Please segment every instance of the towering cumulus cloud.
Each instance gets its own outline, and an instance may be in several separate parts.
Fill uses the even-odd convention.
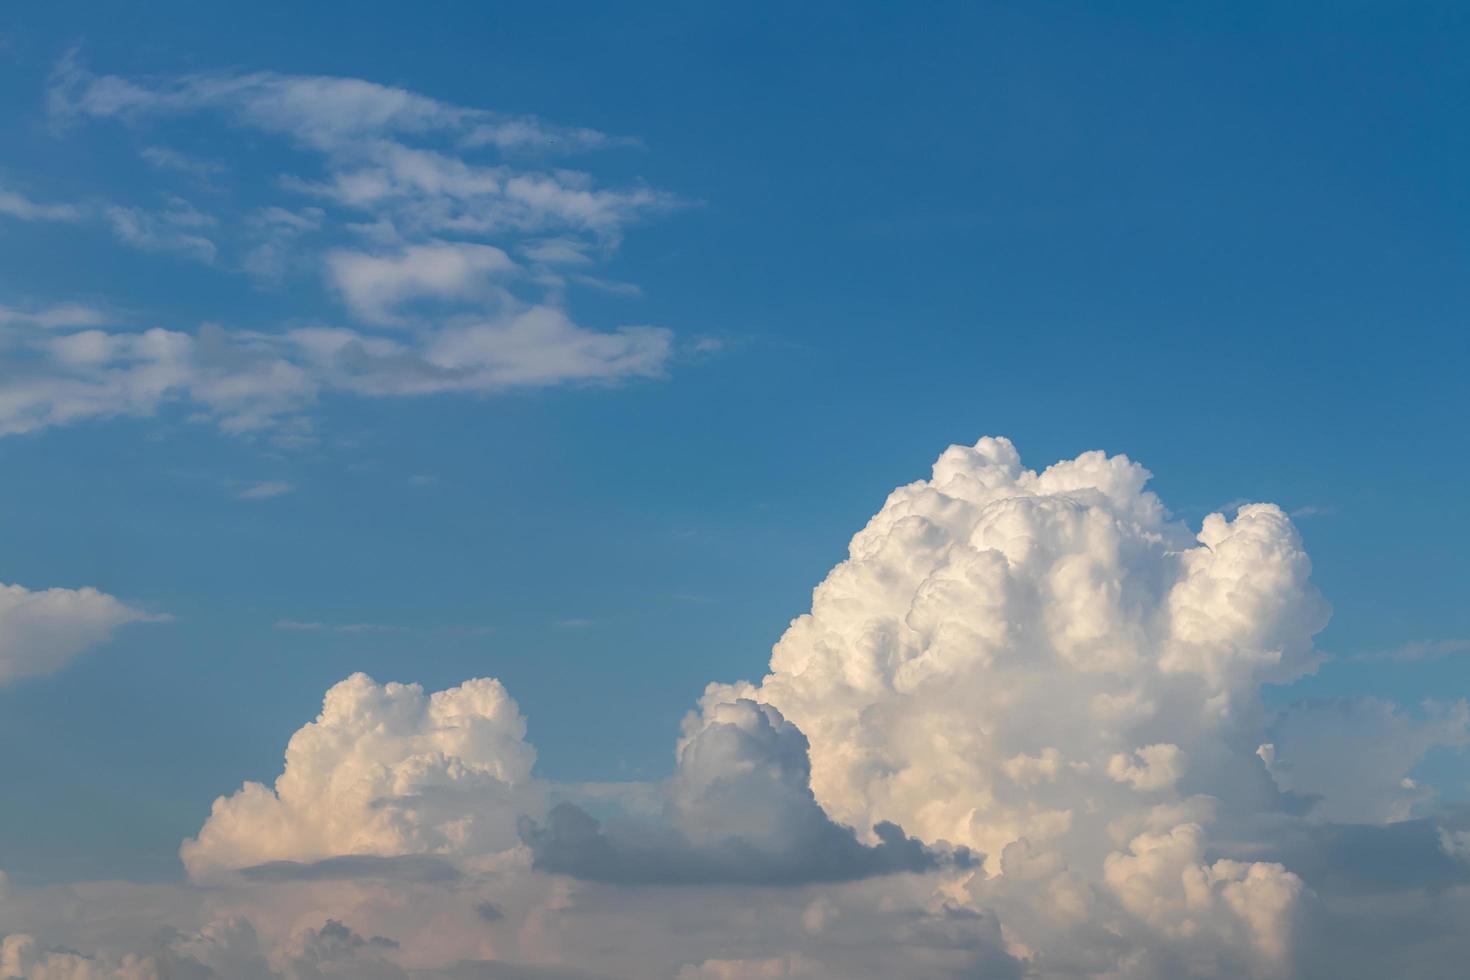
[[[974,447],[953,447],[936,462],[932,479],[899,488],[851,544],[850,555],[814,592],[812,612],[797,619],[775,648],[770,675],[758,686],[712,686],[708,701],[741,694],[778,706],[812,742],[814,787],[825,808],[856,827],[891,818],[928,837],[946,837],[985,850],[996,873],[1005,847],[1023,839],[1071,861],[1099,862],[1108,825],[1119,817],[1212,791],[1241,809],[1272,807],[1278,795],[1258,754],[1264,716],[1257,694],[1260,682],[1292,680],[1314,665],[1311,636],[1325,624],[1328,609],[1308,581],[1310,564],[1290,520],[1271,504],[1242,507],[1234,520],[1212,514],[1196,536],[1170,519],[1157,497],[1143,488],[1149,473],[1125,457],[1090,453],[1038,473],[1025,470],[1009,440],[984,439]]]
[[[515,703],[496,680],[471,680],[456,688],[428,695],[417,685],[379,684],[359,673],[328,690],[318,719],[297,732],[288,744],[284,770],[272,790],[258,783],[247,783],[232,797],[219,799],[197,838],[185,842],[180,853],[191,874],[205,878],[212,870],[254,868],[269,878],[299,864],[303,876],[315,862],[340,857],[432,854],[467,856],[494,854],[515,845],[516,795],[528,782],[535,751],[523,741],[525,725]]]
[[[107,914],[114,892],[0,895],[0,915],[18,924],[3,950],[5,968],[20,976],[808,977],[853,980],[1038,977],[1161,980],[1188,977],[1456,977],[1470,952],[1470,817],[1409,777],[1427,751],[1470,742],[1470,711],[1463,702],[1405,708],[1372,698],[1268,710],[1260,688],[1299,677],[1320,663],[1312,641],[1329,616],[1295,527],[1276,506],[1254,503],[1187,528],[1145,487],[1149,473],[1124,457],[1092,452],[1034,473],[1003,438],[945,451],[928,479],[896,489],[773,650],[770,673],[757,683],[713,684],[686,721],[669,780],[619,788],[558,785],[535,777],[520,710],[495,680],[474,680],[438,694],[354,675],[328,691],[321,715],[294,735],[274,790],[253,782],[220,801],[182,855],[191,877],[163,947],[116,944],[87,960],[71,923]]]
[[[774,706],[809,736],[816,798],[835,819],[860,828],[892,820],[925,839],[949,839],[986,853],[986,874],[967,883],[974,900],[996,907],[1017,945],[1047,970],[1108,973],[1126,962],[1128,974],[1289,972],[1293,921],[1304,892],[1303,879],[1277,862],[1226,858],[1225,851],[1261,854],[1267,847],[1239,844],[1265,823],[1302,812],[1312,801],[1284,792],[1265,763],[1290,764],[1275,756],[1259,685],[1292,680],[1315,667],[1312,636],[1325,625],[1329,610],[1309,581],[1310,563],[1290,519],[1269,503],[1241,507],[1233,519],[1212,513],[1196,533],[1175,521],[1145,485],[1150,473],[1125,457],[1091,452],[1038,473],[1025,469],[1009,440],[989,438],[944,452],[928,479],[897,489],[850,545],[850,555],[815,589],[811,612],[795,621],[774,649],[770,674],[759,684],[711,685],[707,705],[745,696]],[[1396,783],[1431,743],[1463,740],[1464,720],[1459,710],[1420,728],[1416,748],[1397,760]],[[1092,937],[1078,944],[1057,943],[1058,930]]]

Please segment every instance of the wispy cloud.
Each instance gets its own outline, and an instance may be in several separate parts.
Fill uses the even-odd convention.
[[[93,327],[109,323],[109,316],[97,309],[83,304],[69,303],[28,310],[22,310],[14,307],[0,306],[0,327],[28,327],[46,330],[60,328]]]
[[[44,203],[11,191],[0,191],[0,213],[26,220],[96,221],[129,247],[179,256],[249,275],[265,288],[291,277],[322,284],[321,299],[338,307],[352,325],[243,330],[216,324],[190,329],[41,331],[13,336],[0,382],[0,436],[103,417],[148,417],[175,407],[233,433],[265,432],[282,443],[299,443],[307,412],[326,392],[371,397],[498,392],[513,388],[576,384],[602,385],[664,375],[675,348],[670,330],[638,323],[599,330],[576,322],[565,308],[565,292],[574,285],[635,295],[638,287],[592,274],[595,263],[611,256],[629,226],[680,203],[672,195],[638,184],[608,188],[584,172],[546,164],[562,156],[628,143],[594,131],[450,103],[357,79],[253,73],[202,74],[144,81],[91,73],[70,56],[57,65],[49,95],[50,115],[63,131],[110,121],[151,137],[159,120],[205,113],[253,136],[283,139],[316,161],[295,173],[265,175],[216,169],[152,138],[141,153],[160,177],[185,173],[248,183],[255,206],[231,211],[222,197],[208,214],[169,188],[147,202]]]
[[[241,486],[234,492],[237,498],[247,500],[259,500],[277,497],[294,492],[295,488],[294,484],[286,481],[274,480],[249,483]]]
[[[171,195],[163,208],[109,204],[95,201],[41,203],[17,192],[0,187],[0,216],[28,222],[62,222],[66,223],[99,222],[107,227],[120,243],[145,251],[179,253],[207,264],[215,261],[218,247],[200,230],[216,223],[214,218],[199,211],[183,198]]]
[[[77,205],[66,203],[41,203],[17,192],[0,187],[0,214],[24,221],[73,222],[83,220],[87,215],[85,209]]]
[[[399,632],[403,631],[405,627],[368,623],[328,623],[317,621],[303,621],[282,619],[275,622],[274,629],[296,632],[326,632],[348,634]]]
[[[1457,655],[1470,653],[1470,639],[1458,638],[1451,638],[1410,642],[1390,649],[1363,652],[1349,657],[1355,661],[1385,661],[1410,662],[1438,660]]]
[[[191,175],[202,180],[223,174],[226,170],[223,164],[190,156],[173,149],[161,146],[147,146],[139,151],[140,157],[151,166],[161,170],[173,171]]]
[[[85,649],[104,643],[118,628],[131,623],[172,621],[168,614],[150,613],[94,588],[86,587],[78,589],[56,588],[34,590],[15,584],[0,583],[0,687],[22,678],[54,673]]]
[[[176,252],[206,264],[214,263],[218,253],[215,243],[200,231],[215,224],[215,219],[199,211],[182,199],[174,198],[164,210],[152,211],[134,207],[108,206],[103,212],[114,235],[124,243],[145,251]]]

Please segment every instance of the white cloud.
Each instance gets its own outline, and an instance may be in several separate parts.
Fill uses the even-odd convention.
[[[238,498],[246,500],[255,500],[268,499],[291,493],[295,490],[295,485],[287,481],[273,480],[255,482],[243,485],[235,491]]]
[[[24,221],[42,221],[73,222],[82,220],[87,212],[81,206],[67,203],[59,204],[45,204],[39,203],[17,192],[0,188],[0,214]]]
[[[523,243],[518,250],[530,261],[550,266],[583,265],[590,263],[592,259],[587,255],[587,244],[575,240],[561,239],[548,239]]]
[[[262,72],[243,74],[195,74],[147,85],[117,76],[94,75],[81,66],[73,54],[56,65],[48,98],[52,113],[60,118],[85,116],[136,121],[152,115],[175,114],[211,110],[232,113],[241,124],[290,136],[304,144],[327,149],[353,145],[366,136],[447,134],[466,146],[493,146],[502,150],[519,149],[574,151],[598,148],[617,141],[590,129],[550,125],[531,116],[516,116],[454,105],[399,88],[351,78],[291,75]]]
[[[670,195],[644,187],[609,189],[596,187],[590,175],[564,168],[530,169],[523,164],[546,154],[596,150],[620,142],[585,128],[557,127],[527,116],[513,117],[481,109],[453,105],[407,91],[357,79],[282,75],[268,73],[196,75],[145,84],[115,76],[95,76],[68,58],[55,71],[50,97],[53,117],[60,120],[115,119],[140,127],[155,118],[190,113],[221,113],[239,126],[284,136],[324,158],[326,180],[283,174],[284,187],[376,215],[379,221],[400,229],[468,234],[511,230],[529,232],[560,228],[614,240],[626,224],[676,203]],[[471,159],[479,147],[517,162],[479,163]],[[413,142],[453,139],[454,153]]]
[[[1205,832],[1197,823],[1183,823],[1162,834],[1141,834],[1128,843],[1127,850],[1109,854],[1104,865],[1104,879],[1125,908],[1151,927],[1163,940],[1199,948],[1218,941],[1224,951],[1232,948],[1248,950],[1255,961],[1253,973],[1274,976],[1288,976],[1292,922],[1303,887],[1301,879],[1278,864],[1261,862],[1247,863],[1222,859],[1209,864],[1204,859]],[[1221,975],[1226,971],[1209,970],[1209,975]]]
[[[214,420],[228,433],[293,434],[291,426],[325,391],[377,396],[488,392],[571,383],[610,383],[662,374],[672,344],[669,330],[633,325],[606,334],[581,328],[555,307],[531,307],[502,320],[457,322],[404,341],[338,328],[307,328],[279,334],[227,330],[208,324],[195,334],[155,328],[140,332],[43,330],[11,331],[9,350],[26,353],[0,381],[0,434],[27,432],[96,418],[153,416],[170,406],[179,405],[193,417]]]
[[[942,455],[931,478],[896,489],[779,644],[762,684],[715,685],[686,723],[672,779],[656,784],[565,786],[537,779],[521,713],[498,682],[478,679],[436,694],[355,675],[328,691],[320,717],[293,735],[274,788],[252,782],[220,800],[181,854],[194,884],[0,889],[8,968],[20,976],[147,977],[161,963],[240,976],[563,976],[907,978],[1024,977],[1166,980],[1183,977],[1452,975],[1470,951],[1461,923],[1470,912],[1470,813],[1431,809],[1409,774],[1425,752],[1470,739],[1464,703],[1405,711],[1383,701],[1316,702],[1268,713],[1258,688],[1314,668],[1313,634],[1327,618],[1295,530],[1278,508],[1253,504],[1186,529],[1145,488],[1146,472],[1126,459],[1090,453],[1035,474],[1002,439]],[[939,842],[981,847],[984,870]],[[280,629],[347,630],[327,623],[281,621]]]
[[[733,692],[771,702],[799,725],[812,741],[813,784],[823,805],[845,822],[862,827],[890,818],[926,839],[946,838],[981,849],[996,863],[1007,845],[1023,837],[1072,857],[1099,860],[1112,848],[1105,825],[1121,813],[1145,809],[1230,779],[1269,796],[1269,779],[1253,749],[1221,749],[1263,719],[1255,691],[1263,680],[1290,680],[1316,663],[1310,636],[1325,623],[1326,608],[1307,581],[1310,566],[1288,519],[1272,505],[1247,505],[1233,522],[1212,514],[1197,535],[1172,520],[1145,484],[1148,472],[1126,459],[1092,452],[1037,473],[1024,469],[1009,441],[985,439],[974,447],[951,447],[935,465],[933,479],[897,489],[851,545],[850,556],[815,590],[812,612],[797,619],[774,649],[771,674],[758,686],[712,687],[709,699],[727,700]],[[1054,760],[1050,782],[1014,778],[1016,757],[1045,753]]]
[[[154,212],[135,207],[107,206],[103,213],[115,236],[122,242],[145,251],[176,252],[206,264],[214,263],[218,251],[215,243],[198,231],[214,224],[214,220],[181,200],[175,200],[164,210]]]
[[[320,716],[293,736],[274,789],[253,782],[220,801],[181,854],[194,881],[173,916],[187,938],[170,955],[224,955],[199,936],[246,920],[273,975],[292,976],[320,947],[367,958],[342,970],[402,969],[427,979],[463,961],[486,963],[483,975],[798,976],[857,978],[1064,977],[1152,980],[1180,977],[1364,977],[1451,972],[1468,952],[1458,924],[1470,910],[1466,815],[1428,815],[1407,773],[1431,747],[1465,744],[1468,721],[1463,703],[1409,714],[1383,702],[1310,704],[1272,715],[1259,701],[1261,683],[1292,678],[1318,663],[1310,640],[1327,618],[1294,528],[1276,507],[1248,504],[1231,520],[1211,514],[1196,531],[1172,521],[1135,463],[1093,452],[1033,473],[1003,439],[946,451],[930,478],[895,490],[778,645],[762,684],[715,685],[687,721],[670,781],[624,787],[569,787],[536,780],[521,714],[500,684],[482,679],[434,694],[357,675],[329,690]],[[90,897],[22,893],[1,910],[18,930],[62,946]],[[938,843],[946,840],[983,849],[984,871]],[[101,963],[113,969],[132,947],[115,939]],[[281,622],[281,628],[334,629],[325,623]],[[34,959],[44,945],[12,939]]]
[[[1320,795],[1318,815],[1373,821],[1407,816],[1416,797],[1401,781],[1429,747],[1461,741],[1462,707],[1422,724],[1357,725],[1337,718],[1312,727],[1283,715],[1271,771],[1256,751],[1273,729],[1258,689],[1316,668],[1312,637],[1326,622],[1327,608],[1309,582],[1310,564],[1288,517],[1270,504],[1243,505],[1233,520],[1210,514],[1196,532],[1173,520],[1145,484],[1149,474],[1128,459],[1091,452],[1038,473],[1024,469],[1009,441],[988,439],[944,453],[930,479],[896,489],[813,596],[812,612],[796,619],[773,651],[770,674],[758,684],[712,685],[706,707],[743,696],[774,705],[810,738],[815,797],[836,820],[861,828],[891,819],[925,840],[946,839],[984,851],[990,878],[972,877],[963,888],[970,900],[996,912],[1014,949],[1042,973],[1121,976],[1290,975],[1299,957],[1324,954],[1304,947],[1295,925],[1313,895],[1289,863],[1261,859],[1285,846],[1265,826],[1295,826],[1305,796]],[[1361,757],[1371,762],[1356,786],[1347,779]]]
[[[232,796],[219,798],[196,838],[184,842],[180,854],[191,875],[198,877],[277,861],[312,862],[344,855],[444,854],[453,856],[490,857],[517,847],[516,814],[535,801],[526,796],[534,751],[524,740],[525,724],[514,702],[496,680],[481,679],[427,696],[418,685],[379,684],[359,673],[328,690],[318,719],[299,730],[288,744],[284,768],[273,789],[250,781]]]
[[[175,252],[207,264],[215,261],[217,250],[215,243],[198,230],[215,224],[214,219],[200,212],[187,202],[175,197],[161,210],[133,206],[111,205],[92,202],[41,204],[15,192],[0,189],[0,215],[31,222],[42,221],[77,223],[99,219],[108,226],[117,240],[132,247],[151,252]]]
[[[57,305],[37,310],[26,310],[0,305],[0,329],[7,327],[37,327],[45,329],[100,326],[109,322],[108,317],[96,308],[73,303]]]
[[[86,419],[120,416],[151,417],[167,404],[181,402],[196,413],[217,419],[228,432],[256,431],[304,408],[313,401],[321,385],[306,368],[280,355],[278,340],[267,335],[229,332],[208,325],[196,334],[154,328],[139,332],[112,332],[94,329],[71,332],[39,331],[11,337],[11,347],[27,354],[0,383],[0,434],[27,432]]]
[[[69,589],[57,588],[35,591],[20,586],[0,584],[0,686],[28,677],[53,673],[83,651],[106,641],[116,629],[129,623],[160,619],[93,588]]]
[[[281,443],[304,443],[308,412],[321,393],[344,392],[372,396],[499,392],[510,388],[660,377],[673,354],[672,334],[662,327],[634,324],[598,331],[574,322],[564,307],[565,289],[575,284],[637,296],[637,287],[590,274],[592,263],[611,255],[628,226],[675,203],[672,196],[644,186],[604,187],[584,172],[538,165],[550,154],[598,149],[619,143],[597,133],[448,103],[363,80],[254,73],[199,75],[142,81],[92,74],[68,56],[52,75],[52,117],[64,125],[111,119],[145,131],[161,118],[207,113],[239,128],[288,140],[306,153],[302,172],[266,176],[253,207],[206,214],[168,189],[148,204],[40,205],[11,192],[0,198],[0,210],[28,219],[97,219],[129,247],[181,256],[246,273],[267,289],[294,277],[320,281],[356,327],[317,325],[251,330],[212,325],[194,330],[12,332],[0,354],[0,434],[26,432],[95,418],[152,416],[173,405],[234,433],[269,431]],[[161,174],[202,173],[189,156],[152,143],[143,155]],[[245,182],[261,176],[246,168],[226,174],[210,168],[209,177]],[[13,318],[12,327],[82,326]],[[571,264],[579,270],[571,277],[552,271]]]
[[[1165,743],[1141,747],[1129,756],[1122,753],[1115,754],[1108,762],[1107,773],[1114,781],[1127,784],[1140,791],[1163,790],[1173,787],[1185,770],[1186,759],[1184,753],[1177,746]]]
[[[352,634],[395,632],[400,631],[404,627],[372,623],[326,623],[318,621],[306,621],[287,619],[280,619],[273,624],[275,629],[297,632],[330,632]]]
[[[333,286],[360,318],[369,322],[393,324],[399,320],[394,311],[403,304],[418,299],[447,300],[468,300],[493,294],[496,281],[516,272],[518,268],[504,251],[489,245],[443,241],[405,247],[394,254],[378,255],[341,249],[328,252],[325,265]]]

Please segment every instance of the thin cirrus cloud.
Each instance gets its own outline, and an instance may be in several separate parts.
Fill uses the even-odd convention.
[[[391,625],[368,623],[329,623],[311,620],[279,619],[274,624],[275,629],[293,632],[325,632],[351,634],[361,634],[399,632],[405,628]]]
[[[259,500],[270,499],[292,493],[295,489],[295,485],[287,481],[272,480],[254,482],[241,485],[235,491],[235,497],[244,500]]]
[[[1003,438],[945,451],[928,477],[895,489],[773,649],[768,674],[757,682],[713,683],[684,723],[670,779],[640,784],[560,784],[538,777],[525,717],[503,684],[484,677],[436,692],[356,674],[327,690],[319,716],[294,733],[274,784],[248,782],[220,799],[180,852],[190,883],[150,892],[129,954],[85,960],[94,975],[119,978],[156,961],[206,976],[300,977],[303,950],[323,975],[757,977],[948,980],[958,977],[1335,977],[1456,976],[1470,948],[1460,925],[1470,913],[1470,809],[1439,804],[1411,776],[1425,754],[1470,743],[1470,714],[1463,700],[1405,710],[1384,700],[1320,701],[1267,711],[1261,690],[1315,667],[1314,637],[1328,617],[1296,527],[1277,506],[1252,503],[1192,527],[1171,518],[1138,463],[1093,452],[1034,472]],[[0,908],[20,932],[5,940],[11,973],[31,979],[79,969],[76,922],[110,920],[139,885],[52,894],[13,887]]]
[[[201,210],[174,187],[162,187],[150,202],[42,203],[8,190],[0,194],[0,215],[30,221],[98,222],[130,248],[217,265],[274,288],[289,280],[316,287],[328,316],[282,329],[244,329],[213,322],[191,329],[47,323],[57,306],[8,321],[0,395],[0,434],[26,432],[98,418],[154,416],[174,407],[231,433],[262,433],[287,443],[309,438],[311,407],[328,394],[382,397],[455,393],[472,395],[565,384],[603,385],[664,375],[674,350],[673,334],[661,326],[635,324],[597,330],[574,321],[562,303],[569,287],[636,295],[636,287],[592,274],[597,263],[612,255],[629,227],[680,204],[674,196],[642,185],[606,187],[588,173],[546,164],[557,157],[627,144],[594,131],[457,105],[357,79],[250,73],[139,80],[91,73],[69,56],[54,71],[47,106],[61,139],[83,137],[88,126],[119,125],[150,140],[139,152],[155,174],[229,180],[274,199],[234,213]],[[265,174],[201,165],[154,137],[183,118],[222,128],[222,138],[278,139],[299,150],[299,172]]]
[[[0,214],[23,221],[43,221],[70,222],[82,220],[86,213],[85,209],[80,206],[71,204],[50,204],[38,202],[16,191],[0,187]]]
[[[1391,649],[1370,651],[1354,655],[1349,659],[1361,661],[1389,661],[1412,662],[1437,660],[1470,652],[1470,639],[1460,638],[1446,638],[1410,642]]]
[[[89,201],[65,203],[43,203],[12,189],[0,188],[0,215],[24,222],[49,222],[75,224],[96,222],[108,228],[117,241],[141,251],[178,254],[205,264],[213,264],[219,252],[215,244],[203,231],[217,223],[213,217],[202,212],[182,198],[171,196],[163,207],[126,206]]]
[[[0,330],[7,328],[39,328],[46,329],[102,326],[110,321],[107,314],[95,308],[79,304],[64,304],[44,308],[27,310],[0,305]]]

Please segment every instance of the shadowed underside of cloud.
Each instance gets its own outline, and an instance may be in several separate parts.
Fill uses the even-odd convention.
[[[461,877],[459,869],[449,861],[429,855],[380,856],[376,855],[346,855],[313,862],[273,861],[241,868],[238,873],[248,880],[262,882],[296,882],[350,880],[367,878],[425,883],[436,882],[453,882]]]
[[[1447,808],[1431,818],[1410,819],[1386,824],[1295,823],[1262,855],[1292,868],[1318,894],[1338,896],[1366,896],[1425,890],[1436,892],[1470,886],[1470,863],[1456,855],[1453,844],[1456,828],[1470,826],[1470,815],[1461,808]]]
[[[903,872],[922,873],[948,868],[965,869],[975,863],[966,849],[950,852],[930,848],[915,838],[906,837],[897,825],[884,823],[874,828],[880,843],[874,846],[862,845],[850,829],[826,822],[807,836],[795,838],[787,852],[765,851],[740,837],[696,845],[669,828],[624,827],[608,834],[596,820],[576,805],[562,802],[552,809],[544,826],[528,823],[523,828],[523,838],[533,851],[535,870],[598,882],[628,885],[689,885],[732,884],[790,886],[822,882],[838,882]]]
[[[832,822],[810,791],[809,745],[804,735],[774,708],[746,699],[710,706],[699,719],[689,719],[680,747],[675,777],[667,784],[664,823],[621,822],[605,830],[585,811],[567,802],[553,808],[544,827],[522,820],[521,837],[532,848],[535,869],[605,883],[683,885],[729,883],[793,886],[806,883],[848,881],[892,873],[967,869],[976,864],[968,849],[931,848],[886,821],[875,826],[876,844],[861,843],[852,829]]]

